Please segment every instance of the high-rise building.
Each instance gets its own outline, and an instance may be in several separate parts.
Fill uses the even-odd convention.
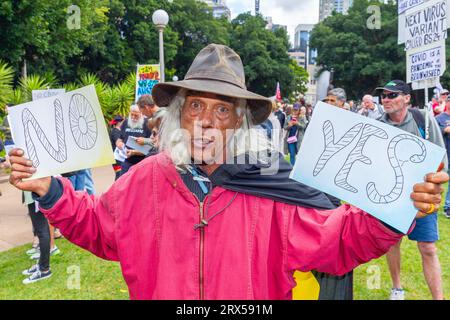
[[[219,18],[223,16],[224,16],[229,20],[231,20],[231,12],[229,8],[228,8],[226,4],[226,0],[202,0],[211,7],[212,7],[214,17]]]
[[[315,59],[317,56],[316,50],[312,50],[309,45],[310,38],[310,34],[315,25],[313,24],[300,24],[295,28],[294,49],[305,54],[305,64],[302,66],[306,69],[308,64],[315,64]]]
[[[260,0],[255,0],[255,15],[258,15],[260,12]]]
[[[333,11],[335,11],[339,13],[346,14],[348,10],[351,6],[353,2],[353,0],[320,0],[319,7],[319,21],[323,21],[326,18],[331,15]]]
[[[313,24],[299,24],[295,30],[294,49],[289,52],[290,57],[294,60],[308,72],[309,77],[307,87],[307,91],[304,97],[306,102],[310,103],[314,105],[316,102],[316,96],[317,94],[316,90],[316,86],[317,78],[316,80],[317,67],[316,65],[317,51],[310,48],[310,35],[315,25]]]
[[[278,29],[283,29],[287,31],[287,27],[286,25],[274,24],[272,19],[273,18],[269,16],[264,18],[267,23],[266,28],[267,29],[272,31],[273,32]]]

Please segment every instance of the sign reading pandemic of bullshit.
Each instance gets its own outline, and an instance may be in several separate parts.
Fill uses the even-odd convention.
[[[290,177],[295,180],[337,197],[362,209],[396,229],[404,233],[408,231],[417,212],[410,197],[415,183],[422,182],[425,174],[436,171],[446,154],[445,149],[390,125],[320,102],[314,108],[314,113],[306,131],[295,165]]]
[[[107,165],[114,163],[114,157],[104,119],[94,86],[90,85],[86,87],[66,93],[15,106],[8,108],[8,119],[15,146],[24,150],[26,157],[30,159],[37,170],[32,179],[55,175],[73,171]]]
[[[155,65],[137,65],[136,84],[136,88],[135,101],[137,101],[142,95],[147,94],[151,95],[152,90],[155,85],[160,82],[160,65],[159,64]]]
[[[445,40],[442,41],[427,47],[416,50],[407,51],[407,83],[426,80],[442,76],[445,71],[446,66],[445,51]]]

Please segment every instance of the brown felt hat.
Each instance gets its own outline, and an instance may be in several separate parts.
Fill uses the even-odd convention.
[[[211,44],[201,50],[194,60],[183,81],[159,83],[154,86],[152,90],[152,96],[158,106],[163,107],[168,106],[180,88],[184,88],[190,90],[211,93],[236,98],[246,99],[252,115],[254,124],[258,124],[267,119],[271,112],[272,108],[272,104],[271,100],[263,96],[248,91],[245,84],[245,77],[243,64],[238,54],[227,46],[215,44]]]

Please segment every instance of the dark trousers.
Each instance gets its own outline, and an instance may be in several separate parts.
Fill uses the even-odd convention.
[[[290,162],[292,166],[295,164],[295,158],[297,154],[298,150],[297,149],[297,143],[288,143],[288,148],[290,156]]]
[[[30,215],[34,231],[39,240],[40,253],[39,266],[40,270],[48,270],[50,265],[50,232],[48,222],[44,215],[39,211],[35,213],[35,203],[33,203],[28,205],[29,215]]]

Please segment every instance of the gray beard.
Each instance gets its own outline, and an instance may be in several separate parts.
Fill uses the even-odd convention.
[[[142,115],[139,120],[135,122],[132,119],[130,115],[128,118],[128,127],[132,129],[138,129],[142,128],[144,123],[144,118]]]

